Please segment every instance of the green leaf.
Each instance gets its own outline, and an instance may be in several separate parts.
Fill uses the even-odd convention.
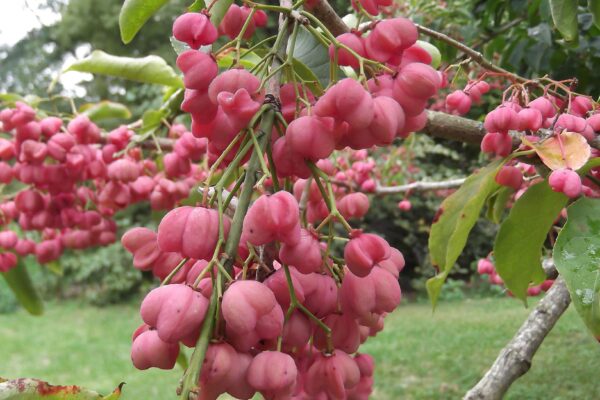
[[[76,62],[66,69],[65,72],[70,71],[86,72],[96,74],[112,76],[139,82],[170,86],[183,87],[182,80],[168,64],[160,57],[153,55],[140,58],[121,57],[108,54],[102,51],[95,50],[86,58]]]
[[[438,212],[437,220],[432,224],[429,240],[429,249],[433,265],[438,268],[439,274],[435,277],[428,280],[427,285],[428,293],[434,307],[437,301],[442,284],[464,248],[469,234],[477,220],[488,196],[496,191],[500,187],[495,181],[495,176],[505,161],[499,160],[481,169],[469,177],[459,189],[443,201]]]
[[[496,224],[500,223],[505,210],[508,203],[511,197],[515,190],[509,187],[502,186],[498,191],[491,196],[488,200],[487,218]]]
[[[188,359],[186,355],[183,350],[182,346],[180,344],[180,351],[179,353],[176,361],[179,366],[185,371],[188,367],[189,363],[188,364]]]
[[[226,13],[229,8],[234,2],[233,0],[217,0],[214,4],[211,9],[211,21],[214,26],[218,27]]]
[[[166,4],[169,0],[125,0],[121,9],[119,17],[119,23],[121,38],[122,42],[126,44],[130,43],[143,26],[160,8]]]
[[[299,29],[294,48],[294,58],[300,62],[310,70],[311,70],[313,75],[317,77],[322,87],[326,87],[329,83],[330,75],[330,61],[328,49],[312,35],[309,31],[304,28]],[[341,70],[337,73],[340,74]]]
[[[205,1],[203,0],[195,0],[193,4],[188,7],[188,12],[197,12],[205,8],[206,8]]]
[[[103,396],[94,391],[73,385],[65,386],[54,386],[40,380],[27,378],[8,380],[0,378],[0,400],[38,400],[42,399],[47,400],[116,400],[120,398],[122,384],[117,387],[109,396]]]
[[[63,276],[63,268],[61,263],[57,260],[53,260],[53,261],[46,263],[45,265],[48,270],[54,274],[58,276]]]
[[[259,63],[261,59],[256,53],[250,52],[240,59],[240,64],[246,69],[250,70]],[[228,69],[232,67],[236,61],[233,53],[227,53],[219,56],[217,60],[217,64],[220,68],[224,69]],[[246,51],[242,49],[242,52]]]
[[[132,115],[129,109],[124,104],[108,101],[103,101],[94,104],[92,103],[88,103],[83,105],[79,108],[79,112],[85,114],[94,122],[107,119],[129,119]]]
[[[567,208],[568,217],[567,222],[559,234],[553,250],[553,257],[556,268],[564,279],[570,292],[573,303],[580,316],[596,338],[600,341],[600,251],[600,199],[582,198]]]
[[[41,299],[33,285],[25,265],[22,261],[22,259],[19,259],[17,266],[6,272],[0,273],[6,281],[20,304],[32,315],[41,315],[43,312],[43,304]],[[2,399],[0,394],[0,400]]]
[[[551,13],[554,24],[565,40],[569,42],[578,39],[578,25],[577,14],[578,0],[550,0]]]
[[[592,15],[594,24],[596,27],[600,28],[600,0],[588,0],[588,7],[589,11]]]
[[[314,95],[318,96],[322,95],[324,91],[319,79],[312,70],[298,59],[294,58],[292,61],[294,70],[299,76],[302,80],[302,83],[308,87],[312,91]]]
[[[552,191],[547,182],[543,181],[530,187],[514,204],[508,216],[502,224],[498,233],[494,246],[494,256],[496,269],[508,289],[526,304],[527,290],[530,283],[538,284],[542,282],[546,277],[541,264],[542,248],[547,236],[548,232],[562,209],[567,203],[568,197],[563,194]]]

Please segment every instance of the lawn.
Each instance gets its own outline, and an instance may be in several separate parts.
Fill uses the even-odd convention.
[[[504,299],[469,300],[442,304],[433,316],[428,304],[405,304],[387,319],[385,330],[366,344],[363,350],[374,355],[377,361],[375,399],[458,399],[482,374],[528,313],[516,300]],[[103,308],[94,308],[74,302],[49,304],[44,316],[37,319],[20,312],[0,316],[0,377],[37,377],[56,384],[79,384],[105,393],[110,392],[120,381],[126,381],[123,399],[174,399],[173,390],[182,371],[177,368],[172,371],[151,370],[140,372],[132,367],[129,358],[130,335],[140,321],[135,304]],[[573,309],[569,309],[550,335],[535,358],[531,371],[514,385],[506,398],[513,399],[600,399],[600,380],[597,376],[600,366],[600,350],[597,343],[586,332]]]

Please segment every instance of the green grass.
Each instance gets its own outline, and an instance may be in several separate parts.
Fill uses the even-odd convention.
[[[402,306],[386,320],[386,328],[376,337],[369,340],[362,350],[374,355],[377,361],[375,399],[458,399],[476,382],[519,326],[528,313],[516,300],[506,299],[472,300],[442,304],[433,316],[428,304],[411,304]],[[50,304],[45,315],[39,318],[30,317],[22,312],[0,316],[0,377],[35,377],[57,384],[76,384],[107,393],[122,381],[126,382],[123,399],[174,399],[173,390],[182,371],[178,368],[170,371],[153,370],[137,371],[132,367],[129,359],[130,335],[140,321],[136,305],[124,305],[98,309],[72,302]],[[513,385],[506,399],[572,399],[583,400],[600,398],[600,381],[597,377],[600,361],[598,345],[585,330],[574,310],[570,309],[553,330],[534,359],[531,371]]]

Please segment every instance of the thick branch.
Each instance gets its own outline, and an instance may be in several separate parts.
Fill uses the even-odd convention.
[[[455,188],[461,186],[467,178],[459,178],[445,181],[435,182],[419,181],[408,184],[396,186],[377,186],[375,193],[380,194],[389,194],[411,192],[417,192],[422,191],[446,189]]]
[[[441,112],[433,111],[427,111],[427,126],[421,131],[430,136],[474,144],[479,144],[486,132],[481,122]]]
[[[338,15],[328,2],[327,0],[318,0],[315,6],[309,10],[309,11],[325,25],[334,36],[337,36],[350,31],[348,27]]]
[[[465,396],[464,400],[492,400],[501,399],[512,383],[530,369],[534,355],[547,335],[570,304],[570,296],[563,278],[559,277],[543,299],[538,304],[506,347],[502,350],[492,366],[485,375]]]

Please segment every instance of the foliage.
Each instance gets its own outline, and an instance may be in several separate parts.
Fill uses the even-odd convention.
[[[553,252],[553,259],[560,274],[564,277],[570,292],[573,303],[578,312],[594,336],[598,339],[600,335],[600,303],[599,290],[600,257],[598,253],[600,233],[600,200],[584,198],[579,200],[568,208],[568,220],[557,239]]]
[[[137,296],[144,284],[142,272],[131,268],[131,258],[118,242],[109,246],[82,252],[72,252],[60,260],[63,271],[63,277],[60,281],[60,290],[66,298],[75,295],[82,295],[93,304],[102,306],[126,301]],[[70,292],[75,289],[75,293]]]

